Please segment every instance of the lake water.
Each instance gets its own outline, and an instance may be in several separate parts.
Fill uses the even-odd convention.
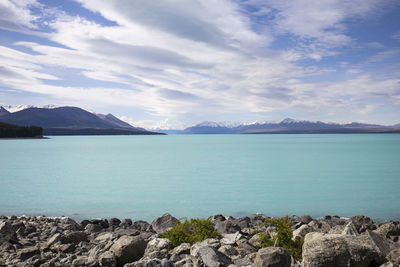
[[[400,134],[341,134],[280,135],[180,135],[158,136],[89,136],[55,137],[39,140],[0,140],[0,214],[70,216],[76,219],[104,217],[132,218],[150,221],[166,212],[178,217],[206,217],[217,214],[237,216],[251,215],[258,212],[272,216],[309,214],[313,216],[333,215],[348,216],[362,214],[377,219],[400,219]]]

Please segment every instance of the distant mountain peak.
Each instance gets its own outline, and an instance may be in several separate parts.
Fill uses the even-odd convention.
[[[37,106],[31,105],[7,105],[2,107],[8,111],[8,112],[13,113],[24,110],[30,108],[38,108],[53,109],[58,107],[58,106],[50,104],[46,105]]]
[[[0,116],[9,114],[10,112],[6,109],[4,107],[0,106]]]
[[[295,120],[291,118],[286,118],[280,122],[283,124],[296,123],[300,121],[296,120]]]

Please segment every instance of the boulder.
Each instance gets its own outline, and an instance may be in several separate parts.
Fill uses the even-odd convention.
[[[110,249],[110,251],[114,253],[116,257],[117,266],[122,266],[127,263],[133,262],[139,260],[143,255],[147,245],[145,241],[141,237],[137,236],[122,236],[114,243]]]
[[[229,220],[221,221],[216,221],[214,222],[214,226],[215,230],[222,234],[225,234],[234,233],[241,230],[240,226],[233,222],[232,221],[231,219],[227,219]]]
[[[64,243],[71,243],[78,244],[81,242],[86,242],[88,239],[88,237],[86,233],[82,231],[75,231],[70,233],[69,233],[64,236],[61,240]]]
[[[324,266],[329,267],[340,266],[344,267],[348,266],[355,267],[372,266],[383,263],[382,256],[383,256],[376,248],[371,245],[372,241],[367,237],[336,234],[326,234],[313,232],[306,235],[303,246],[302,259],[302,267],[311,267]]]
[[[115,267],[117,266],[117,263],[116,258],[113,252],[109,251],[106,251],[99,256],[98,261],[98,262],[100,266]]]
[[[291,257],[290,253],[286,249],[279,247],[266,247],[268,248],[263,248],[259,250],[258,249],[254,263],[254,267],[290,267],[291,265]]]
[[[170,253],[172,254],[170,255],[176,254],[174,255],[186,254],[190,254],[191,244],[189,243],[183,243],[173,249]]]
[[[40,249],[36,247],[33,247],[29,248],[25,248],[18,251],[17,257],[22,260],[24,261],[36,255],[40,255]]]
[[[344,235],[351,235],[355,236],[359,235],[359,233],[357,229],[357,228],[351,220],[350,222],[348,222],[341,233]]]
[[[357,230],[358,233],[361,233],[366,231],[367,230],[375,230],[376,228],[373,221],[369,217],[363,216],[354,216],[350,218],[350,220],[354,225]]]
[[[398,249],[395,249],[388,253],[388,256],[387,254],[386,259],[398,265],[400,265],[400,248],[396,248]]]
[[[140,221],[135,221],[132,225],[133,228],[141,232],[148,232],[153,231],[152,226],[148,223],[144,221],[138,220]]]
[[[391,236],[400,236],[400,225],[393,222],[388,222],[381,225],[375,230],[373,231],[384,236],[387,238],[388,238]]]
[[[111,226],[119,226],[121,222],[118,218],[112,218],[108,220],[108,225]]]
[[[238,232],[231,234],[223,234],[222,237],[223,237],[220,242],[224,245],[231,245],[235,244],[238,240],[242,238],[242,235]]]
[[[232,263],[231,259],[225,255],[214,248],[214,247],[207,246],[199,249],[198,254],[204,264],[209,267],[214,267],[227,266]]]
[[[159,259],[166,258],[169,256],[168,253],[168,249],[171,243],[169,239],[161,238],[154,238],[148,242],[143,258],[152,259],[158,258]]]
[[[162,216],[154,220],[151,225],[154,231],[159,234],[164,232],[169,229],[174,225],[179,222],[176,218],[167,213]]]
[[[0,220],[0,244],[16,239],[16,233],[12,227],[12,225],[7,221],[1,222]]]
[[[218,239],[210,238],[203,241],[199,242],[198,242],[192,245],[190,251],[190,255],[197,258],[200,248],[210,246],[208,247],[212,247],[218,249],[220,246],[221,245]]]
[[[297,229],[293,231],[293,235],[292,240],[297,241],[295,240],[300,240],[300,239],[305,237],[306,234],[312,232],[313,230],[309,225],[305,224],[304,224],[298,228]]]

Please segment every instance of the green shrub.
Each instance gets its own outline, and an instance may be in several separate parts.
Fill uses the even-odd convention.
[[[221,236],[218,232],[214,230],[212,222],[211,217],[207,219],[192,219],[188,220],[185,217],[183,223],[182,219],[169,230],[162,234],[161,233],[161,237],[169,239],[171,242],[171,249],[183,243],[188,243],[193,244],[204,240],[208,238],[221,238]]]
[[[290,226],[289,215],[281,218],[268,218],[265,220],[265,224],[270,224],[277,228],[277,234],[272,238],[268,238],[266,234],[264,233],[261,234],[259,239],[260,245],[262,248],[271,246],[282,247],[288,250],[294,258],[298,260],[301,259],[302,250],[302,246],[304,241],[303,239],[294,241],[292,240],[293,234],[292,230]]]

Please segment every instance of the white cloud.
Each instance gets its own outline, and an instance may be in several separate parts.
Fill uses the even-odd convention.
[[[105,26],[85,18],[41,7],[43,12],[51,13],[55,17],[46,24],[53,31],[45,36],[64,47],[58,47],[31,42],[16,42],[16,46],[32,49],[33,55],[0,45],[0,69],[1,83],[9,88],[47,95],[55,99],[88,108],[101,105],[112,106],[137,107],[153,115],[157,120],[144,120],[130,116],[123,117],[135,125],[153,128],[181,128],[191,123],[189,119],[204,120],[222,113],[283,111],[296,108],[312,111],[330,108],[370,111],[377,107],[359,102],[373,99],[398,104],[398,79],[379,81],[367,75],[341,82],[324,82],[304,83],[300,78],[335,71],[331,69],[297,64],[299,59],[310,58],[320,62],[325,56],[336,54],[330,49],[351,42],[351,38],[347,36],[344,21],[348,19],[359,19],[369,14],[376,5],[371,1],[342,2],[334,0],[314,2],[300,0],[288,2],[268,1],[256,11],[259,17],[272,11],[277,12],[274,20],[275,26],[281,33],[289,33],[303,40],[297,48],[286,50],[273,50],[270,45],[274,38],[267,31],[257,32],[253,29],[251,19],[240,9],[244,7],[228,0],[202,1],[133,1],[123,0],[107,1],[81,0],[81,5],[117,23],[112,26]],[[51,73],[55,69],[75,70],[77,82],[84,77],[103,82],[113,82],[113,86],[96,86],[90,87],[61,85],[63,75]],[[23,10],[19,16],[17,12],[9,20],[30,31],[34,31],[36,17],[29,12],[29,5],[18,6],[15,2],[6,1]],[[374,60],[390,57],[390,53],[382,51]],[[257,4],[255,0],[245,4]]]

